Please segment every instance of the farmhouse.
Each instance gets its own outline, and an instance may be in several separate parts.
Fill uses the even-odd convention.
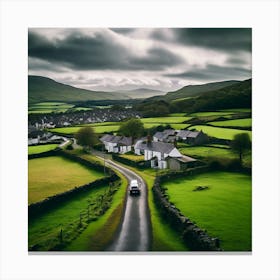
[[[185,142],[185,143],[194,145],[198,145],[206,143],[208,140],[208,136],[204,133],[201,131],[180,130],[179,130],[177,134],[176,135],[176,140]]]
[[[161,132],[156,132],[153,137],[153,141],[156,142],[174,143],[176,139],[176,141],[182,141],[188,144],[197,145],[203,144],[207,142],[208,138],[206,134],[201,131],[180,130],[168,129]]]
[[[153,141],[156,142],[160,142],[173,143],[176,137],[175,138],[176,132],[176,131],[172,129],[168,129],[161,132],[156,132],[153,137]]]
[[[139,140],[135,145],[134,149],[136,154],[141,155],[139,154],[144,154],[144,160],[151,160],[151,167],[156,168],[163,169],[168,168],[172,170],[184,170],[190,167],[194,167],[198,162],[197,160],[187,156],[182,155],[173,144],[160,142],[148,141],[144,143],[143,141]]]
[[[118,136],[108,134],[104,134],[100,139],[100,141],[104,144],[105,148],[108,152],[119,153],[124,154],[122,153],[126,153],[132,150],[132,137]]]

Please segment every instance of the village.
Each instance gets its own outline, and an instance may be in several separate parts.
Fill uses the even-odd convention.
[[[149,136],[134,140],[134,144],[132,137],[119,136],[108,134],[103,135],[100,140],[104,145],[106,151],[110,153],[115,153],[119,154],[132,153],[139,156],[144,154],[144,160],[150,162],[150,167],[160,169],[183,170],[200,165],[201,162],[191,157],[184,155],[182,155],[176,147],[178,141],[192,145],[198,145],[207,143],[208,139],[207,135],[201,131],[179,130],[167,129],[162,132],[156,132],[153,136]]]

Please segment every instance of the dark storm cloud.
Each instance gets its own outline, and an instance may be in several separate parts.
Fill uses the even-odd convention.
[[[158,40],[168,41],[169,40],[178,43],[190,46],[202,47],[203,48],[220,50],[227,51],[251,51],[251,44],[252,36],[250,28],[186,28],[174,28],[172,30],[174,35],[171,40],[165,35],[164,30],[157,29],[152,33],[151,37]]]
[[[197,68],[191,71],[182,72],[182,73],[169,74],[165,75],[169,77],[184,78],[188,78],[192,79],[209,81],[211,80],[232,79],[241,79],[250,78],[251,76],[251,70],[243,68],[223,66],[219,66],[210,64],[205,68]]]
[[[155,70],[161,70],[165,68],[179,64],[181,60],[179,57],[169,51],[163,49],[155,48],[148,50],[147,55],[141,57],[133,55],[130,51],[107,35],[98,33],[93,37],[77,32],[72,33],[63,39],[49,40],[41,35],[30,31],[29,36],[29,42],[28,53],[30,57],[36,58],[78,70],[108,70],[112,69],[129,70],[146,70],[147,68]]]
[[[153,48],[148,51],[148,55],[144,57],[140,58],[132,58],[130,62],[131,63],[136,67],[140,69],[158,70],[160,66],[169,66],[178,65],[182,63],[182,59],[169,51],[164,49],[157,48]]]
[[[128,34],[134,31],[136,29],[134,28],[111,28],[109,29],[117,33],[124,34]]]

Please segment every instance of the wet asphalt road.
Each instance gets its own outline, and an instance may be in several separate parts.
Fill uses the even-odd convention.
[[[138,175],[132,171],[106,158],[106,165],[114,168],[121,172],[128,180],[129,182],[132,180],[137,180],[141,188],[141,196],[130,196],[127,190],[127,194],[126,201],[124,212],[123,220],[117,233],[112,243],[107,247],[106,251],[117,251],[121,252],[126,251],[149,251],[151,243],[151,228],[150,215],[148,206],[147,195],[147,187],[143,179]]]

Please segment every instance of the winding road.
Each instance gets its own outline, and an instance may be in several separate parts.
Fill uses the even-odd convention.
[[[119,171],[127,178],[129,182],[132,180],[137,180],[141,188],[141,196],[130,196],[127,190],[126,198],[126,202],[125,206],[123,219],[118,231],[113,241],[106,249],[106,251],[149,251],[151,244],[151,228],[150,215],[148,206],[147,195],[147,187],[143,179],[139,175],[132,171],[116,163],[109,159],[104,159],[106,165]]]

